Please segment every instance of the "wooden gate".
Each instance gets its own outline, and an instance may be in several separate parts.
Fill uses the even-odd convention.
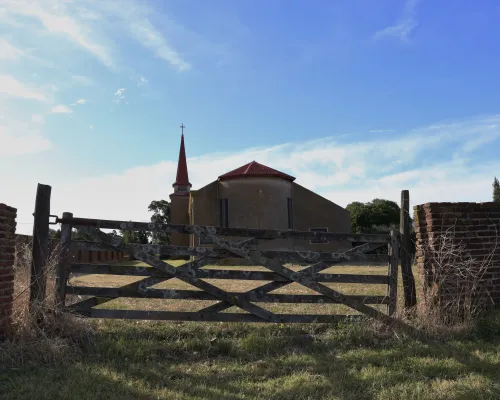
[[[61,224],[61,256],[57,273],[57,298],[60,305],[88,317],[198,321],[272,322],[295,323],[328,322],[345,319],[347,315],[297,314],[274,313],[262,307],[258,303],[332,303],[343,304],[365,315],[392,326],[401,324],[392,317],[396,310],[399,243],[399,233],[383,234],[345,234],[339,233],[226,228],[207,226],[160,224],[76,218],[70,213],[65,213],[56,222]],[[73,263],[69,257],[72,227],[93,236],[95,242],[80,242],[79,246],[94,249],[104,249],[127,252],[150,267]],[[203,300],[217,300],[215,304],[193,312],[132,310],[101,308],[96,307],[119,297]],[[177,246],[125,244],[121,237],[105,233],[100,229],[108,229],[193,234],[212,242],[212,247],[181,247]],[[345,252],[333,253],[306,251],[284,251],[263,249],[259,244],[275,239],[323,240],[364,243]],[[387,275],[334,274],[320,272],[333,265],[348,261],[368,261],[376,257],[365,253],[382,246],[388,246],[389,253],[385,259],[389,266]],[[78,286],[69,284],[71,273],[125,275],[143,277],[139,281],[117,288]],[[345,295],[325,284],[330,282],[376,284],[387,285],[387,296],[363,296]],[[237,293],[226,291],[206,280],[228,279],[268,281],[256,289]],[[235,270],[202,268],[226,257],[237,257],[247,259],[253,264],[265,267],[268,271],[248,271],[244,266]],[[286,294],[274,294],[270,292],[295,282],[314,291],[316,295]],[[150,287],[176,277],[199,290],[182,290],[160,289]],[[167,256],[190,256],[189,262],[177,267],[164,260]],[[66,304],[66,295],[92,296],[70,304]],[[388,312],[384,312],[368,304],[385,304]],[[234,306],[244,311],[236,313],[223,312]],[[300,270],[285,266],[288,264],[308,266]],[[245,240],[229,240],[224,237],[245,237]]]

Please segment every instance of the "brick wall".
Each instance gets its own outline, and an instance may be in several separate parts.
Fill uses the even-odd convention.
[[[79,249],[72,241],[70,248],[70,253],[69,255],[71,262],[98,264],[108,264],[112,262],[125,261],[130,260],[130,256],[122,252],[116,251],[100,250],[102,251],[93,250]],[[16,245],[26,244],[30,244],[33,236],[16,234]],[[60,239],[51,239],[49,246],[49,254],[56,249]]]
[[[11,319],[14,287],[14,271],[13,267],[14,263],[15,247],[15,235],[17,210],[4,204],[0,204],[0,338],[5,337],[8,333]]]
[[[468,292],[473,293],[477,300],[484,300],[490,305],[500,306],[500,203],[487,202],[489,203],[428,203],[414,207],[414,223],[416,234],[416,249],[417,263],[422,282],[422,288],[421,299],[425,301],[430,299],[430,293],[438,294],[433,300],[445,300],[449,305],[450,301],[458,302]],[[477,290],[471,291],[471,283],[474,278],[477,283]],[[470,272],[464,274],[467,268]]]

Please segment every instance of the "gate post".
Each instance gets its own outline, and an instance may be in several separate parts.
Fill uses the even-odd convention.
[[[36,195],[33,230],[32,247],[32,259],[30,285],[30,309],[34,304],[44,302],[46,293],[46,265],[48,257],[49,247],[49,228],[50,208],[51,186],[38,184]]]
[[[409,191],[404,189],[401,193],[400,224],[401,244],[401,265],[404,295],[404,305],[406,310],[412,309],[417,304],[415,281],[412,270],[410,248],[411,250],[410,227],[409,204]]]
[[[66,287],[69,269],[69,251],[71,242],[72,226],[70,223],[63,223],[61,226],[61,234],[60,251],[57,269],[56,280],[56,303],[59,308],[64,308],[65,306]],[[64,219],[73,219],[73,214],[69,212],[64,212],[62,218]]]
[[[388,315],[393,316],[397,309],[397,294],[398,278],[399,256],[399,234],[395,231],[391,231],[390,235],[389,252],[389,275],[388,295],[389,299],[388,310]]]

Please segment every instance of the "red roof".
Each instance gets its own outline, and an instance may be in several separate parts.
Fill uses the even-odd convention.
[[[221,180],[234,178],[241,177],[276,177],[291,181],[295,181],[295,177],[289,175],[279,171],[258,163],[255,160],[236,169],[219,176]]]
[[[187,186],[191,187],[192,186],[189,181],[188,174],[187,164],[185,151],[184,140],[184,136],[182,133],[181,138],[181,142],[177,169],[176,180],[172,186]]]

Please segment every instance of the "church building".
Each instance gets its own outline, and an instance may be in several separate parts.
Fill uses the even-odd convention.
[[[350,220],[348,211],[331,201],[296,183],[294,177],[254,161],[221,175],[215,180],[196,190],[192,190],[188,175],[184,138],[182,133],[176,178],[173,184],[174,192],[170,195],[171,203],[171,223],[176,224],[206,225],[224,227],[287,230],[316,231],[350,233]],[[263,244],[265,248],[293,251],[306,250],[331,252],[351,248],[349,242],[325,242],[318,240],[275,239]],[[172,245],[196,247],[210,245],[195,235],[172,234]]]

